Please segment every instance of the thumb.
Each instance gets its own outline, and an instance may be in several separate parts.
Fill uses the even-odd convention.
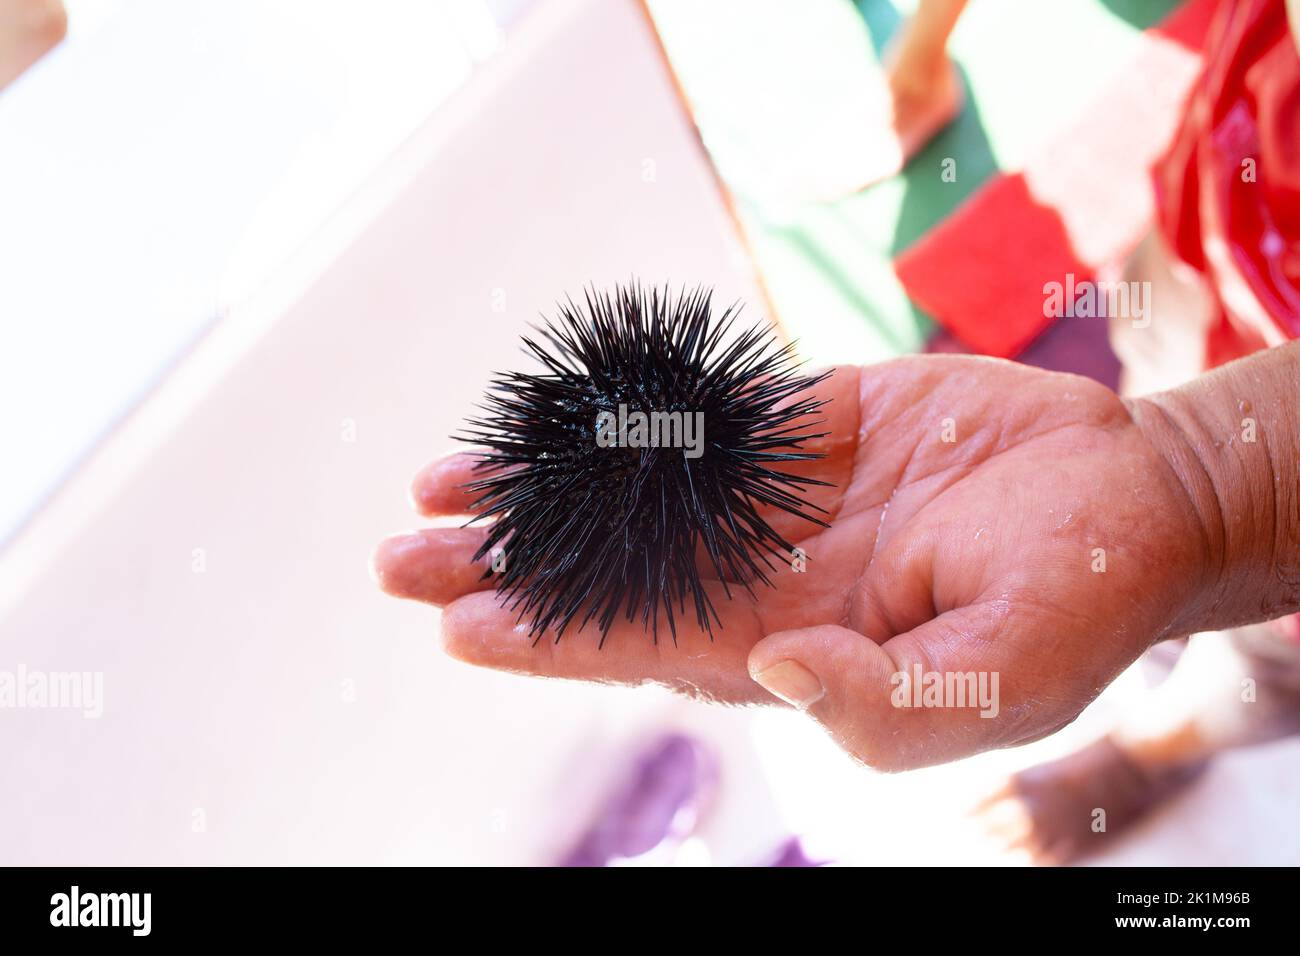
[[[824,726],[842,748],[869,766],[886,771],[905,770],[960,758],[1003,744],[1007,729],[999,719],[1000,671],[981,670],[972,656],[990,645],[990,619],[973,607],[946,613],[880,645],[861,633],[833,624],[774,633],[757,642],[748,658],[749,675],[770,693],[808,713]]]

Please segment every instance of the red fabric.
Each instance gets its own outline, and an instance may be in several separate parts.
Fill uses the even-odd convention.
[[[1200,51],[1218,0],[1190,0],[1147,34],[1146,44],[1132,63],[1092,105],[1031,164],[1032,179],[1056,186],[1049,201],[1032,193],[1029,176],[1021,173],[999,174],[983,185],[962,206],[895,259],[895,271],[912,300],[975,352],[1013,358],[1053,320],[1044,314],[1044,284],[1073,273],[1077,282],[1093,278],[1096,269],[1126,253],[1149,226],[1151,213],[1150,167],[1167,150],[1179,109],[1195,80],[1196,70],[1186,68],[1186,50]],[[1182,73],[1170,75],[1169,40],[1182,52]]]
[[[1221,0],[1206,42],[1206,67],[1190,98],[1180,133],[1155,171],[1158,226],[1179,257],[1205,275],[1220,307],[1220,318],[1207,347],[1209,364],[1220,364],[1279,339],[1300,336],[1300,56],[1290,33],[1283,0]],[[1214,261],[1210,249],[1226,249],[1228,263]]]
[[[1092,268],[1077,257],[1058,213],[1033,199],[1022,174],[1002,175],[994,187],[981,189],[941,224],[895,259],[895,270],[912,300],[958,337],[973,352],[1011,358],[1037,337],[1051,320],[1044,315],[1043,276],[1089,275]]]

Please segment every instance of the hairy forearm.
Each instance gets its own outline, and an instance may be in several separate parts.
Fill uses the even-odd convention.
[[[1293,342],[1227,365],[1184,386],[1128,403],[1134,420],[1163,456],[1204,540],[1205,572],[1195,598],[1178,614],[1174,630],[1181,633],[1222,628],[1273,618],[1300,610],[1300,342]]]

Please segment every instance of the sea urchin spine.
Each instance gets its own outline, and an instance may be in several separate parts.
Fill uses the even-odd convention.
[[[801,449],[805,441],[827,435],[804,430],[822,423],[802,421],[825,405],[808,391],[830,374],[801,375],[791,345],[780,345],[771,327],[762,323],[731,335],[738,311],[735,305],[714,317],[710,291],[700,288],[675,295],[634,284],[606,293],[586,292],[584,307],[567,300],[524,346],[545,368],[540,374],[502,373],[494,379],[482,408],[486,415],[456,438],[480,446],[479,477],[467,487],[476,495],[474,520],[495,519],[475,561],[490,555],[503,604],[529,619],[534,640],[553,627],[557,641],[580,613],[579,630],[595,618],[604,640],[620,611],[656,636],[661,607],[676,643],[675,607],[684,616],[688,598],[703,632],[722,626],[700,573],[717,578],[728,600],[735,582],[751,593],[753,580],[771,586],[772,555],[789,564],[794,549],[759,512],[768,505],[825,527],[816,507],[801,496],[802,487],[828,483],[778,470],[778,464],[824,457]]]

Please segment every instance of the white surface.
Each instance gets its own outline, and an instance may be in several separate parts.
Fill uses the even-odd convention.
[[[471,71],[474,58],[490,54],[497,32],[485,6],[472,0],[383,0],[362,4],[342,0],[69,0],[69,39],[0,95],[0,412],[6,439],[5,467],[0,475],[0,545],[109,429],[155,384],[171,363],[232,303],[240,301],[301,244]]]

